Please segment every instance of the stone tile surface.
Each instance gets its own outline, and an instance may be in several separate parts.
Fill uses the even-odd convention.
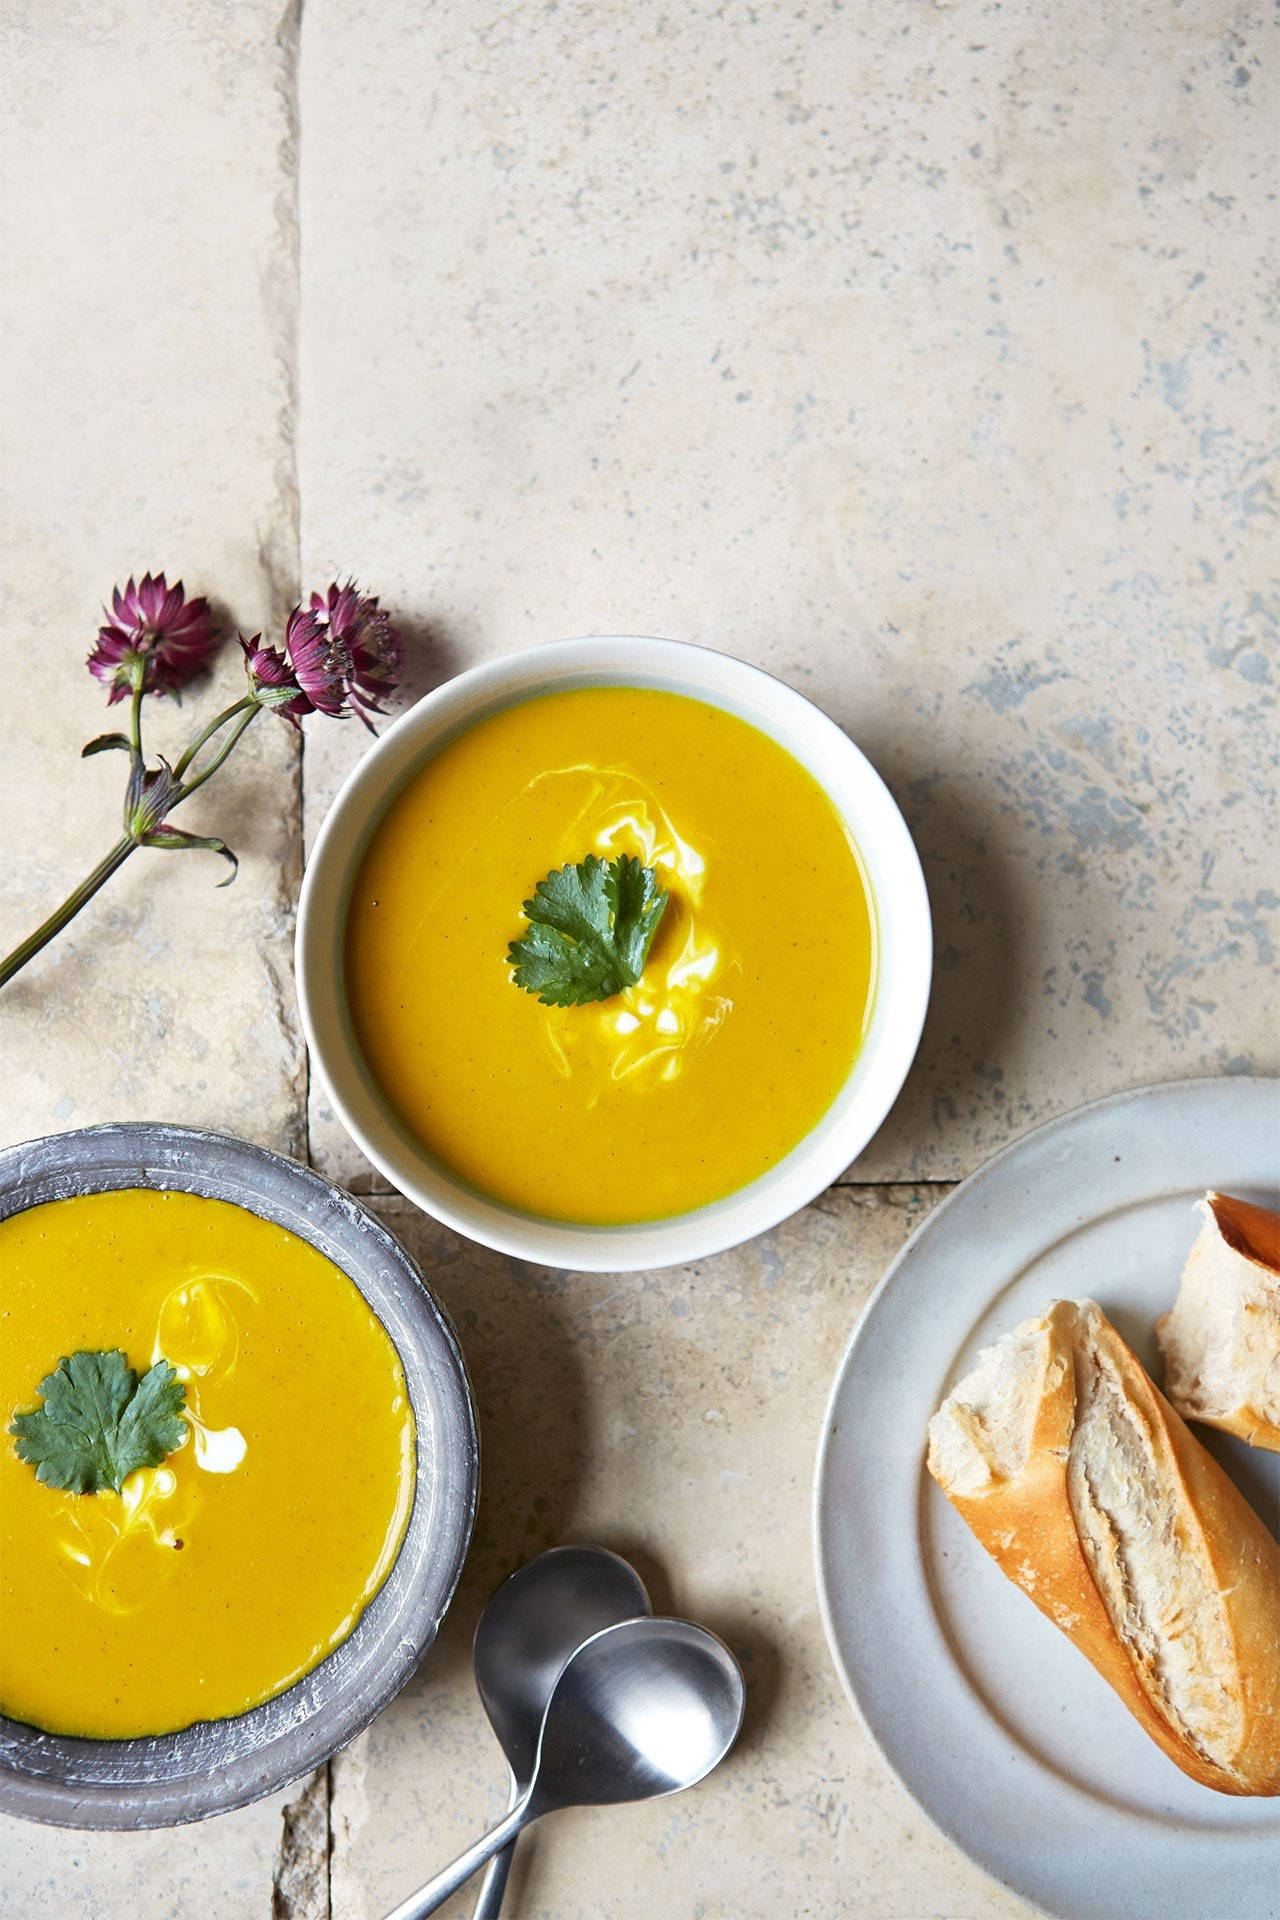
[[[1094,1094],[1175,1074],[1276,1068],[1274,711],[1273,422],[1265,418],[1275,52],[1256,4],[826,5],[407,5],[308,0],[300,38],[296,0],[200,0],[183,9],[47,0],[8,12],[5,51],[4,631],[0,758],[7,856],[0,948],[23,936],[110,841],[119,799],[116,762],[75,757],[110,722],[81,663],[112,579],[163,565],[250,629],[280,617],[299,585],[352,570],[399,611],[412,640],[406,700],[476,659],[573,632],[663,632],[743,653],[817,698],[881,767],[917,836],[934,903],[939,970],[918,1067],[856,1181],[757,1244],[688,1270],[626,1279],[546,1274],[467,1247],[393,1198],[377,1204],[430,1267],[473,1366],[487,1449],[477,1545],[441,1642],[404,1696],[310,1788],[178,1834],[97,1837],[0,1826],[0,1912],[214,1920],[372,1920],[500,1809],[503,1773],[470,1684],[468,1640],[483,1599],[515,1563],[555,1540],[596,1537],[636,1557],[658,1601],[718,1626],[745,1660],[752,1706],[742,1747],[696,1795],[645,1809],[565,1816],[526,1847],[511,1911],[548,1920],[856,1914],[874,1920],[1005,1920],[1027,1911],[931,1831],[866,1744],[828,1663],[810,1575],[809,1490],[818,1425],[838,1354],[869,1288],[939,1189],[1025,1127]],[[355,724],[294,738],[266,719],[188,819],[241,852],[240,881],[221,894],[204,859],[141,856],[0,1002],[6,1139],[118,1117],[172,1117],[303,1150],[308,1122],[289,959],[304,806],[309,837],[366,739]],[[182,711],[157,710],[152,745],[170,750],[237,690],[231,657]],[[360,1187],[371,1178],[316,1094],[308,1120],[316,1163]],[[41,701],[19,701],[37,659]]]
[[[0,706],[5,863],[0,950],[6,952],[42,920],[115,840],[124,782],[118,755],[78,762],[81,743],[118,723],[83,665],[112,582],[151,566],[216,597],[248,631],[280,613],[294,591],[297,534],[292,439],[295,296],[292,34],[280,5],[254,0],[163,10],[126,0],[91,6],[48,0],[7,10],[3,40],[4,326],[3,573],[4,699]],[[109,1119],[159,1118],[217,1126],[284,1148],[301,1144],[302,1055],[291,998],[291,924],[299,861],[297,752],[284,727],[260,719],[233,761],[177,818],[194,831],[221,833],[242,856],[238,884],[220,893],[221,865],[211,856],[138,854],[65,936],[0,995],[5,1141]],[[244,1920],[270,1914],[284,1796],[223,1820],[165,1835],[70,1834],[0,1821],[0,1911],[19,1920],[66,1915]],[[150,747],[170,754],[239,691],[231,658],[181,710],[151,702]]]
[[[476,1393],[483,1437],[482,1492],[474,1546],[441,1638],[406,1691],[333,1768],[331,1882],[334,1914],[344,1920],[374,1920],[496,1819],[505,1806],[506,1768],[473,1689],[469,1646],[480,1609],[502,1577],[538,1550],[561,1541],[596,1540],[629,1556],[648,1582],[656,1609],[699,1619],[719,1631],[742,1660],[749,1690],[745,1732],[729,1762],[693,1793],[647,1806],[559,1814],[529,1839],[511,1908],[523,1920],[632,1920],[632,1916],[856,1916],[871,1920],[1010,1920],[1031,1910],[997,1887],[931,1830],[871,1749],[844,1697],[826,1651],[813,1582],[809,1511],[815,1451],[829,1384],[855,1317],[890,1258],[939,1196],[938,1188],[840,1188],[760,1242],[694,1266],[654,1274],[578,1276],[532,1268],[468,1245],[398,1199],[377,1202],[379,1214],[418,1256],[457,1325]],[[470,1891],[440,1911],[469,1914]]]
[[[1272,224],[1267,158],[1277,63],[1259,6],[1226,4],[830,6],[613,5],[380,7],[312,0],[303,45],[301,435],[305,572],[354,567],[410,617],[418,647],[410,692],[476,659],[571,633],[654,632],[701,641],[757,660],[826,706],[883,771],[916,833],[934,902],[938,964],[934,1003],[916,1073],[857,1177],[958,1177],[1026,1126],[1099,1093],[1166,1077],[1275,1066],[1276,880],[1258,854],[1278,841],[1269,746],[1275,674],[1273,432],[1264,419]],[[362,742],[353,728],[308,747],[307,807],[312,829]],[[355,1179],[361,1163],[318,1106],[311,1141],[324,1166]]]
[[[141,1834],[95,1834],[46,1829],[11,1820],[0,1821],[0,1912],[17,1920],[130,1920],[145,1914],[149,1920],[326,1920],[323,1908],[273,1913],[273,1879],[287,1794],[278,1794],[254,1806],[192,1828]]]
[[[112,583],[153,568],[215,598],[247,632],[281,615],[295,591],[297,527],[292,438],[295,309],[292,52],[277,6],[256,0],[157,14],[134,0],[93,8],[55,2],[10,12],[5,37],[5,210],[3,536],[5,695],[0,721],[6,857],[0,948],[6,954],[59,904],[118,837],[125,762],[117,753],[79,762],[81,744],[122,721],[83,666]],[[0,1051],[5,1061],[4,1137],[14,1140],[109,1119],[159,1118],[226,1127],[273,1145],[299,1144],[302,1065],[291,988],[291,927],[297,876],[298,752],[285,725],[261,716],[226,768],[174,818],[189,831],[221,834],[242,857],[238,883],[219,892],[224,866],[214,855],[137,853],[71,928],[0,995]],[[233,640],[209,683],[182,704],[150,700],[144,739],[169,758],[243,687]]]

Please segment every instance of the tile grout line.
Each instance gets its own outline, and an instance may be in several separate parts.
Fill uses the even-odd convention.
[[[280,94],[286,122],[280,148],[286,179],[278,197],[279,229],[288,249],[288,341],[282,355],[286,402],[281,415],[288,470],[281,483],[281,493],[290,502],[292,539],[289,561],[288,604],[293,607],[301,598],[302,497],[298,452],[298,427],[300,408],[301,234],[301,52],[304,0],[284,0],[275,42],[281,57]],[[295,782],[298,831],[297,882],[305,866],[306,734],[300,725],[296,735]],[[303,1039],[300,1084],[301,1112],[297,1135],[301,1158],[309,1167],[312,1163],[310,1118],[311,1064],[309,1052]],[[297,900],[293,901],[295,933]]]
[[[840,1180],[830,1183],[822,1192],[852,1190],[873,1191],[896,1187],[951,1189],[961,1183],[969,1175],[958,1174],[953,1176],[916,1177],[908,1175],[894,1175],[877,1179],[853,1180]],[[397,1188],[383,1184],[356,1189],[339,1181],[335,1181],[356,1199],[362,1201],[407,1199]],[[820,1194],[814,1196],[816,1202]]]
[[[325,1839],[325,1920],[333,1920],[333,1874],[334,1840],[333,1814],[334,1802],[334,1783],[333,1762],[332,1758],[325,1762],[326,1802]]]
[[[278,413],[281,443],[276,480],[284,527],[280,548],[263,551],[271,588],[272,616],[280,621],[301,596],[302,501],[298,454],[298,423],[300,404],[301,226],[300,193],[301,131],[301,48],[304,0],[283,0],[274,36],[277,60],[276,90],[281,112],[280,156],[282,179],[275,201],[277,252],[274,276],[282,321],[278,365],[282,398]],[[329,1760],[306,1781],[298,1783],[284,1809],[271,1892],[271,1920],[333,1920],[333,1768]],[[312,1076],[310,1055],[299,1028],[297,1035],[302,1054],[297,1084],[301,1109],[294,1134],[295,1149],[306,1165],[313,1165],[310,1106]],[[301,727],[297,734],[293,781],[297,822],[296,887],[305,864],[306,741]]]
[[[291,113],[292,212],[294,291],[294,320],[292,342],[292,388],[291,441],[293,477],[295,551],[295,590],[300,601],[302,591],[302,484],[298,450],[298,432],[301,407],[300,339],[302,298],[301,281],[302,253],[301,178],[302,139],[301,64],[305,0],[287,0],[281,32],[289,36],[292,66]],[[306,819],[306,730],[298,726],[298,783],[299,883],[305,870],[307,854]],[[302,1142],[305,1165],[314,1166],[311,1131],[312,1059],[304,1035],[302,1039]],[[331,1787],[331,1767],[326,1761],[326,1779]],[[331,1920],[331,1889],[325,1920]]]

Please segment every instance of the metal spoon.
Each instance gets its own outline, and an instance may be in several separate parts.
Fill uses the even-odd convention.
[[[580,1645],[602,1628],[651,1613],[649,1597],[639,1577],[626,1561],[605,1549],[567,1545],[545,1551],[512,1574],[496,1591],[480,1618],[473,1645],[477,1690],[513,1773],[510,1805],[514,1807],[529,1786],[548,1700],[564,1666]],[[493,1857],[482,1882],[472,1920],[498,1920],[514,1852],[513,1844]]]
[[[745,1702],[744,1682],[735,1658],[713,1634],[686,1621],[641,1617],[605,1629],[577,1648],[555,1684],[547,1707],[530,1785],[520,1802],[490,1832],[387,1916],[387,1920],[423,1920],[533,1820],[562,1807],[621,1803],[665,1795],[698,1783],[728,1754],[740,1728]]]

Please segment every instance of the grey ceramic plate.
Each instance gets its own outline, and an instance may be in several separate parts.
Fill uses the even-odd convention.
[[[0,1151],[0,1219],[49,1200],[128,1187],[174,1189],[232,1201],[306,1239],[348,1274],[381,1320],[402,1360],[417,1427],[417,1478],[413,1511],[393,1570],[347,1640],[304,1679],[249,1713],[152,1738],[102,1742],[49,1735],[12,1720],[0,1719],[0,1810],[57,1826],[105,1829],[153,1828],[202,1819],[256,1800],[311,1770],[356,1736],[405,1683],[434,1638],[457,1583],[470,1539],[478,1485],[478,1444],[471,1397],[461,1354],[449,1324],[405,1250],[359,1203],[294,1162],[228,1137],[169,1125],[111,1125],[58,1135]]]
[[[1062,1920],[1269,1920],[1280,1911],[1280,1800],[1223,1796],[1191,1781],[1165,1757],[1080,1653],[1001,1574],[924,1471],[925,1423],[981,1347],[1056,1297],[1094,1296],[1158,1380],[1161,1376],[1152,1323],[1171,1303],[1199,1222],[1192,1207],[1208,1186],[1276,1207],[1280,1082],[1226,1077],[1160,1086],[1100,1101],[1034,1131],[991,1160],[934,1211],[894,1263],[865,1312],[837,1374],[819,1459],[815,1516],[819,1590],[836,1665],[870,1732],[911,1793],[946,1835],[1003,1884]],[[1194,1429],[1274,1529],[1280,1508],[1280,1460],[1201,1426]]]

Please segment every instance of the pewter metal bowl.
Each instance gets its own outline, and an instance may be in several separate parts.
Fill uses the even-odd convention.
[[[350,1277],[381,1321],[400,1355],[417,1427],[416,1488],[411,1518],[391,1573],[347,1640],[287,1691],[244,1714],[145,1739],[93,1740],[53,1735],[0,1717],[0,1811],[54,1826],[100,1829],[158,1828],[206,1818],[254,1801],[312,1770],[355,1737],[403,1686],[432,1642],[455,1589],[470,1540],[478,1487],[478,1441],[469,1384],[454,1332],[407,1252],[363,1206],[307,1169],[287,1159],[227,1136],[162,1124],[108,1125],[57,1135],[0,1151],[0,1220],[45,1201],[130,1187],[179,1190],[234,1202],[306,1239]]]

